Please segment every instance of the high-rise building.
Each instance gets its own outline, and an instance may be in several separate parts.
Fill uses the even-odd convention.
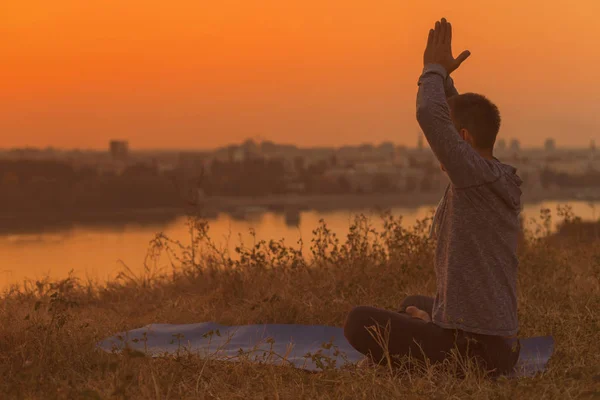
[[[129,145],[127,141],[116,140],[112,140],[109,145],[109,149],[112,159],[116,161],[127,161],[129,154]]]
[[[520,145],[520,141],[517,139],[512,139],[510,143],[510,150],[515,152],[520,151],[521,146]]]
[[[547,152],[554,151],[556,148],[555,140],[552,138],[547,138],[545,142],[544,147]]]
[[[258,144],[252,139],[247,139],[240,147],[244,154],[242,158],[247,159],[256,158],[260,156],[260,148]]]

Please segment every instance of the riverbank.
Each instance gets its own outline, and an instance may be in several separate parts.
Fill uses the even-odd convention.
[[[57,211],[39,209],[24,213],[14,213],[8,212],[0,213],[0,234],[66,230],[78,225],[102,227],[124,226],[130,224],[163,226],[186,214],[199,215],[208,220],[214,220],[221,213],[226,213],[237,219],[244,219],[251,215],[255,215],[267,212],[282,213],[293,222],[298,219],[298,213],[305,211],[328,212],[340,210],[361,212],[368,210],[387,210],[393,208],[404,208],[435,207],[443,194],[442,190],[423,193],[366,194],[330,195],[285,195],[254,197],[206,197],[195,206],[183,205],[179,207],[137,208],[106,210],[81,210],[77,209]],[[523,192],[523,204],[535,204],[547,201],[583,201],[596,202],[600,201],[600,195],[588,194],[579,190],[564,191],[539,190]]]
[[[426,205],[436,205],[444,191],[431,192],[414,194],[406,193],[380,194],[350,194],[328,195],[289,195],[254,197],[211,197],[203,200],[202,206],[205,210],[214,212],[216,211],[227,212],[246,207],[257,207],[276,212],[288,209],[294,209],[302,211],[310,210],[319,211],[347,210],[384,209],[395,207],[415,208]]]
[[[246,207],[257,207],[272,211],[282,211],[286,209],[310,210],[321,211],[344,210],[385,209],[394,207],[411,208],[426,206],[436,206],[443,195],[444,189],[434,191],[413,193],[369,194],[312,195],[291,195],[252,197],[209,197],[202,200],[202,205],[207,212],[226,212]],[[522,203],[529,204],[550,201],[588,200],[592,202],[600,201],[600,192],[592,192],[580,190],[545,190],[523,190]]]

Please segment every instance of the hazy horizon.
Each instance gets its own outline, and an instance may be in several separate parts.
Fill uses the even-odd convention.
[[[455,53],[469,48],[473,55],[455,75],[459,91],[481,92],[497,103],[504,117],[500,137],[519,139],[524,147],[541,146],[545,137],[554,137],[559,146],[586,146],[600,131],[600,120],[596,109],[600,102],[600,84],[595,71],[600,61],[600,52],[589,46],[589,38],[600,37],[600,27],[595,20],[600,3],[590,0],[572,6],[528,1],[502,1],[479,3],[463,0],[450,3],[440,1],[403,3],[387,0],[378,3],[304,0],[294,2],[229,0],[211,4],[182,0],[175,5],[154,1],[131,0],[125,4],[87,0],[58,0],[51,3],[39,0],[25,0],[0,5],[0,21],[3,86],[0,96],[0,123],[4,147],[44,147],[104,149],[111,138],[125,138],[136,149],[179,148],[209,149],[255,137],[307,147],[329,147],[388,141],[411,146],[416,142],[415,99],[427,31],[436,19],[446,15],[455,28]]]
[[[145,148],[139,148],[129,141],[129,151],[136,152],[208,152],[216,151],[231,146],[241,146],[245,140],[240,140],[242,141],[227,143],[223,145],[209,148],[191,147],[169,147],[153,148],[149,147]],[[44,151],[50,149],[54,151],[65,152],[76,151],[109,152],[108,141],[104,147],[66,147],[46,146],[42,147],[30,146],[0,147],[0,151],[24,150],[30,149]],[[373,145],[375,148],[385,142],[364,142],[352,144],[342,144],[327,146],[328,145],[302,146],[294,143],[284,142],[275,142],[274,143],[280,146],[294,146],[300,149],[338,149],[345,146],[356,147],[363,145]],[[563,145],[556,143],[556,150],[585,150],[589,149],[590,142],[586,144],[578,145]],[[521,144],[521,151],[536,150],[544,150],[544,142],[525,145]],[[390,142],[396,146],[404,146],[407,148],[417,148],[417,143],[402,144],[391,141],[385,141]],[[511,143],[507,140],[507,146]],[[428,147],[425,141],[426,149]]]

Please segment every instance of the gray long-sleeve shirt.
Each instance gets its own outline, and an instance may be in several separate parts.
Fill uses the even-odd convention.
[[[452,121],[447,97],[457,94],[452,80],[440,64],[428,64],[424,69],[419,81],[417,101],[417,119],[435,155],[444,166],[451,182],[436,210],[432,230],[437,242],[434,260],[437,290],[432,317],[433,322],[442,327],[489,335],[510,336],[518,332],[517,302],[517,275],[518,261],[516,251],[520,227],[519,219],[521,190],[521,180],[516,173],[516,169],[495,159],[491,160],[483,157],[470,145],[460,137]]]

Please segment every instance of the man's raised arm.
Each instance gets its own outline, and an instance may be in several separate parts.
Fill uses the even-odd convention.
[[[436,23],[435,30],[430,30],[427,45],[424,56],[424,69],[419,81],[419,88],[417,98],[417,119],[432,150],[447,172],[450,179],[456,186],[463,187],[485,182],[490,175],[491,171],[485,160],[470,144],[463,140],[453,124],[447,98],[458,94],[449,75],[471,54],[467,50],[454,60],[451,49],[452,26],[444,19]]]

